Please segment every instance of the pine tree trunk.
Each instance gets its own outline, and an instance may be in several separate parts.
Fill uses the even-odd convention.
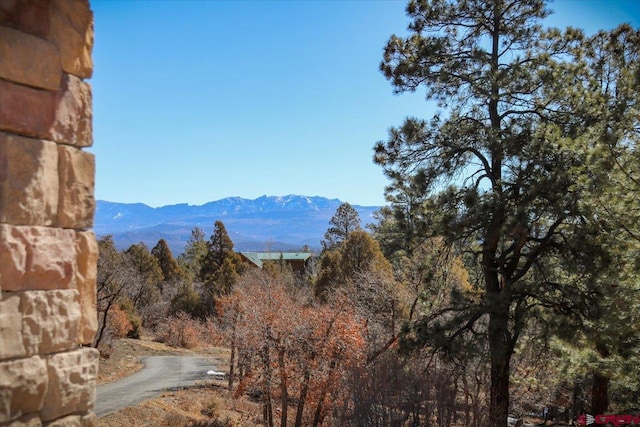
[[[497,354],[491,358],[491,394],[489,420],[491,427],[506,427],[509,407],[509,360],[510,356]]]
[[[489,338],[490,356],[491,374],[489,420],[489,427],[506,427],[509,408],[509,393],[510,361],[512,353],[508,328],[508,308],[501,307],[494,311],[491,315],[489,323]]]
[[[608,389],[610,378],[594,371],[593,378],[591,406],[591,410],[594,415],[605,414],[609,406]]]
[[[593,376],[592,394],[591,403],[591,409],[594,415],[605,414],[609,406],[608,389],[610,378],[605,375],[602,375],[600,372],[594,371]],[[611,355],[605,344],[599,340],[596,340],[596,349],[600,357],[606,358]]]

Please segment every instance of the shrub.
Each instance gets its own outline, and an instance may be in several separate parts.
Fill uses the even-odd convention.
[[[134,338],[139,339],[141,334],[142,328],[142,320],[137,311],[132,301],[127,298],[120,303],[119,307],[126,315],[130,323],[130,328],[125,335],[130,338]]]
[[[183,283],[177,293],[171,301],[169,311],[173,315],[183,312],[188,314],[193,317],[203,317],[203,310],[201,298],[194,289],[192,283]]]
[[[122,338],[128,335],[129,331],[132,329],[132,325],[125,311],[119,306],[114,306],[110,312],[108,317],[109,325],[108,325],[111,332],[113,338]]]
[[[158,341],[163,342],[171,346],[190,349],[199,345],[202,340],[202,325],[185,313],[178,313],[177,315],[169,318],[160,328],[158,335]]]

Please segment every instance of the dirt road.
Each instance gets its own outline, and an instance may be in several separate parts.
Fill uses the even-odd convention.
[[[97,386],[96,404],[94,410],[97,416],[101,417],[120,410],[126,407],[135,405],[160,393],[164,390],[192,385],[197,382],[209,379],[207,371],[216,369],[212,362],[200,357],[174,356],[151,356],[143,358],[144,368],[131,376],[115,382]]]

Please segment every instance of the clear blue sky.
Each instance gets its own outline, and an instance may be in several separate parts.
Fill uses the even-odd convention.
[[[434,111],[424,100],[423,93],[396,95],[378,69],[384,44],[391,34],[404,34],[408,20],[404,13],[406,1],[203,1],[117,1],[95,0],[91,2],[95,18],[94,76],[91,80],[94,99],[94,152],[97,158],[96,198],[116,202],[142,202],[154,207],[179,203],[199,204],[232,196],[254,198],[265,195],[297,194],[335,198],[361,205],[383,205],[386,179],[372,160],[374,142],[385,139],[389,127],[401,124],[406,116],[429,117]],[[560,0],[550,5],[557,12],[549,21],[551,25],[580,27],[590,31],[627,22],[640,26],[640,0]]]

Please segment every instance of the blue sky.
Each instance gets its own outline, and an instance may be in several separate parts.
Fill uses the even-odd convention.
[[[94,74],[91,81],[94,99],[94,147],[90,150],[96,154],[96,198],[117,202],[142,202],[154,207],[179,203],[199,204],[232,196],[254,198],[265,195],[299,194],[334,198],[360,205],[383,205],[386,179],[372,160],[374,142],[386,139],[388,127],[399,125],[406,116],[429,117],[434,111],[421,93],[396,95],[378,69],[384,45],[391,34],[404,34],[408,20],[403,12],[406,2],[393,0],[329,1],[118,1],[96,0],[91,2],[95,20]],[[592,31],[611,28],[625,21],[640,26],[640,0],[558,0],[550,6],[557,12],[548,23],[562,27],[569,25]]]

